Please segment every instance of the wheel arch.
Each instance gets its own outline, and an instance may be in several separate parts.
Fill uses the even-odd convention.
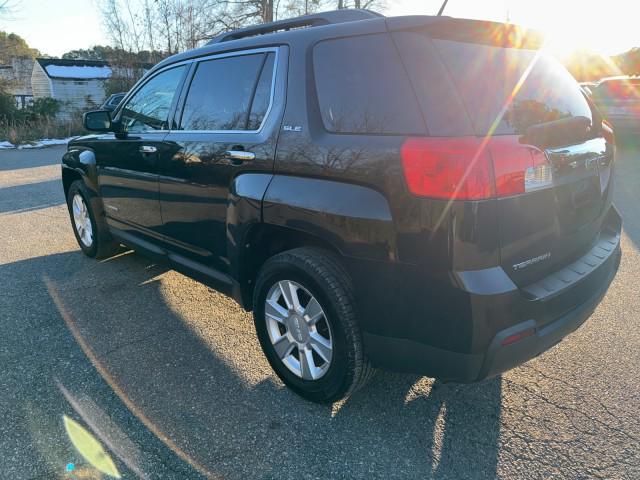
[[[67,168],[63,166],[62,171],[62,177],[63,187],[65,198],[68,196],[69,188],[73,182],[79,180],[84,181],[82,174],[75,169]]]
[[[238,280],[241,288],[242,304],[246,309],[250,309],[255,279],[261,267],[268,258],[284,251],[305,246],[313,246],[332,252],[342,259],[348,271],[349,258],[382,261],[393,261],[397,258],[395,232],[388,203],[384,196],[376,190],[358,185],[314,178],[274,175],[260,182],[253,178],[253,186],[259,186],[231,203],[228,219],[229,257],[232,276]]]
[[[390,206],[384,195],[373,188],[353,183],[325,179],[282,175],[275,175],[265,194],[263,202],[263,222],[288,228],[307,233],[321,239],[331,245],[344,256],[381,261],[395,261],[397,257],[396,235]]]
[[[63,156],[62,161],[62,178],[65,197],[72,182],[76,180],[82,180],[94,195],[98,195],[99,190],[98,188],[97,171],[95,154],[92,150],[84,148],[75,148],[71,147]]]
[[[243,252],[238,257],[239,263],[235,272],[241,286],[242,304],[247,311],[252,309],[253,290],[256,278],[260,269],[268,259],[280,253],[300,247],[316,247],[330,252],[340,257],[341,253],[334,245],[325,239],[301,230],[265,223],[256,223],[247,231],[242,247]]]

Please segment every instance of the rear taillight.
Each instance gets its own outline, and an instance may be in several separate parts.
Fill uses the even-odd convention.
[[[414,195],[433,198],[461,200],[476,200],[515,195],[537,190],[551,186],[553,181],[551,167],[544,152],[530,145],[520,144],[517,136],[496,136],[489,139],[473,137],[454,137],[410,138],[406,140],[401,149],[401,154],[405,177],[409,191]]]
[[[498,136],[491,139],[489,143],[489,147],[493,161],[496,183],[496,192],[498,197],[520,194],[537,190],[551,186],[553,181],[552,174],[552,168],[544,152],[534,146],[521,144],[516,136]]]
[[[486,149],[482,147],[482,141],[475,137],[435,137],[427,138],[407,138],[401,149],[401,154],[405,177],[409,191],[414,195],[434,198],[449,199],[471,200],[489,198],[495,195],[491,162]]]

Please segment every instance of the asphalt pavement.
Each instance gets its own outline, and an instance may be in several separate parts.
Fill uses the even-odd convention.
[[[550,351],[500,377],[473,385],[445,384],[423,377],[380,372],[368,386],[341,404],[319,406],[304,401],[283,387],[263,357],[249,316],[231,300],[202,285],[130,251],[101,262],[83,257],[74,239],[62,193],[59,162],[64,148],[0,151],[0,479],[142,478],[147,479],[287,479],[292,478],[504,479],[583,478],[640,479],[640,147],[628,141],[618,149],[615,201],[625,221],[622,267],[605,298],[586,324]]]

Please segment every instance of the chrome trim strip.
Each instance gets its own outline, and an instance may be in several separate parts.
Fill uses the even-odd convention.
[[[167,65],[156,71],[151,75],[147,77],[143,76],[125,96],[119,104],[115,111],[116,115],[114,118],[119,118],[121,112],[130,99],[150,80],[156,76],[168,70],[182,65],[196,63],[209,60],[268,52],[275,52],[274,65],[272,74],[271,91],[269,105],[266,112],[260,127],[256,130],[163,130],[156,130],[143,133],[166,133],[177,132],[190,134],[195,133],[232,134],[243,133],[256,134],[261,132],[273,106],[275,94],[276,80],[276,76],[279,65],[279,58],[280,47],[266,47],[213,54],[200,57],[194,57]]]
[[[112,172],[113,175],[119,173],[131,176],[137,177],[148,178],[154,180],[158,180],[158,174],[127,169],[116,167],[108,166],[104,166],[99,169],[108,172]]]

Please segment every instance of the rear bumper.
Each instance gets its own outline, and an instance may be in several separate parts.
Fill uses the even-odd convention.
[[[552,347],[583,324],[593,312],[604,296],[617,271],[621,256],[619,242],[611,256],[599,267],[601,271],[592,274],[603,277],[602,285],[589,299],[572,310],[546,325],[539,326],[534,319],[526,321],[504,330],[498,332],[492,341],[483,360],[477,380],[494,376],[517,366],[539,355]],[[530,331],[534,333],[510,344],[502,345],[505,340],[521,333]]]
[[[600,241],[583,257],[572,264],[576,270],[584,272],[577,278],[571,278],[564,269],[553,274],[529,288],[493,293],[486,282],[477,282],[470,287],[477,293],[470,294],[470,303],[476,306],[471,309],[470,328],[476,337],[484,337],[488,334],[489,342],[471,342],[468,351],[454,351],[411,339],[390,337],[369,332],[363,333],[366,351],[374,365],[389,370],[422,374],[451,381],[466,382],[477,381],[500,374],[533,358],[555,345],[585,322],[604,296],[617,271],[621,259],[619,215],[612,207],[613,227],[602,233]],[[562,278],[568,283],[563,287],[556,282]],[[547,286],[546,292],[540,292],[541,283]],[[500,277],[492,271],[491,278]],[[599,258],[593,256],[596,252]]]

